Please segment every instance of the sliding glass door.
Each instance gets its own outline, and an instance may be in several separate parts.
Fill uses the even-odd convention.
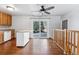
[[[47,21],[33,21],[33,37],[36,38],[47,38],[48,35],[47,34],[48,27],[47,26]]]

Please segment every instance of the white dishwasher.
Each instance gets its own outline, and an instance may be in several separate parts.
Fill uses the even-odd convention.
[[[11,31],[4,31],[4,42],[10,40],[11,38]]]

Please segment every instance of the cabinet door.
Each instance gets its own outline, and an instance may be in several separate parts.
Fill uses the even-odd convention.
[[[12,24],[12,18],[9,14],[7,17],[8,17],[7,22],[9,23],[7,23],[10,27]]]
[[[5,14],[4,24],[7,26],[7,14]]]
[[[11,38],[15,38],[15,30],[13,29],[11,29]]]
[[[3,32],[0,32],[0,43],[4,42],[3,41]]]
[[[9,25],[9,15],[7,15],[7,25]]]
[[[1,11],[0,14],[0,26],[1,24],[1,17],[2,19],[1,15]]]
[[[10,14],[10,27],[12,24],[12,16]]]
[[[7,25],[7,14],[3,13],[2,14],[2,25]]]
[[[2,20],[3,22],[2,17],[2,12],[0,12],[0,25],[2,25]]]

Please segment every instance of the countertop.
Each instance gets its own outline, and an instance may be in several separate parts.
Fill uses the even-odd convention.
[[[0,31],[10,31],[15,29],[0,29]]]
[[[25,33],[25,32],[29,33],[29,31],[25,30],[19,30],[15,32],[18,32],[16,33],[20,32]]]

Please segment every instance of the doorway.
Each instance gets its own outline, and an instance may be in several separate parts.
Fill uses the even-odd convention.
[[[62,29],[68,29],[68,20],[63,20],[62,23]]]
[[[48,36],[48,22],[46,21],[33,21],[33,38],[47,38]]]

